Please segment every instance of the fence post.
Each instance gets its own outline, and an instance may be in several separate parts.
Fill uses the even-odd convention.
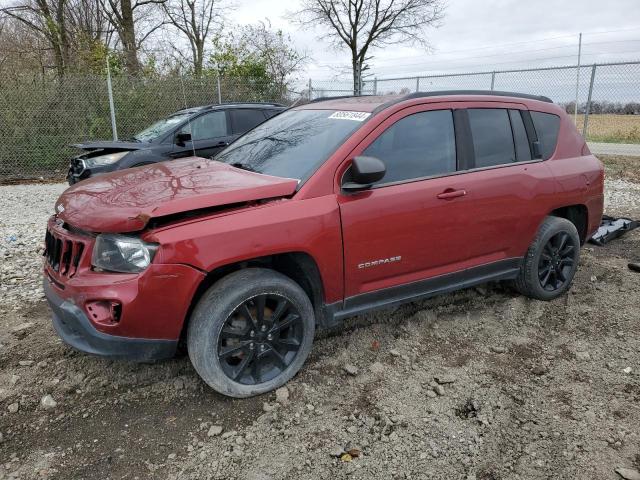
[[[587,102],[584,117],[583,132],[583,136],[586,140],[587,136],[588,122],[589,117],[592,98],[592,94],[593,90],[596,71],[597,65],[593,64],[592,68],[590,81]]]
[[[118,141],[117,127],[116,123],[115,112],[113,97],[111,78],[110,72],[109,57],[108,52],[106,57],[107,69],[107,83],[109,104],[110,110],[111,124],[113,141]]]
[[[416,92],[419,92],[420,88],[420,78],[418,75],[416,78]]]
[[[311,100],[313,99],[312,92],[312,80],[313,79],[309,78],[308,85],[308,90],[309,100]]]
[[[491,77],[491,85],[490,90],[493,91],[494,91],[495,81],[496,72],[494,71],[493,70]]]
[[[377,77],[374,77],[373,86],[373,95],[377,95]]]
[[[221,87],[220,78],[219,73],[218,73],[216,77],[217,86],[218,104],[222,104]]]

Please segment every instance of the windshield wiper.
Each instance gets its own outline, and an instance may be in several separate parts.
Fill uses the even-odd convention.
[[[249,165],[243,163],[237,162],[233,163],[230,164],[230,165],[236,168],[242,169],[248,171],[256,173],[259,173],[254,168]]]

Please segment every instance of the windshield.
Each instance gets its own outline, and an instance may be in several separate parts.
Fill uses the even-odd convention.
[[[184,121],[186,121],[193,113],[186,113],[184,114],[177,114],[156,122],[133,137],[136,140],[142,142],[149,142],[165,134]]]
[[[276,176],[305,180],[343,143],[350,134],[358,128],[369,114],[357,112],[353,115],[343,115],[350,112],[337,112],[333,110],[292,110],[283,113],[260,125],[236,141],[215,158],[215,160],[260,173]]]

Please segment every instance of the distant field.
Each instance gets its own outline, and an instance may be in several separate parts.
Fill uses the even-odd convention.
[[[589,141],[618,143],[640,143],[640,115],[595,114],[590,114],[588,121],[588,131],[587,138]],[[584,115],[578,115],[577,124],[581,132],[584,122]]]

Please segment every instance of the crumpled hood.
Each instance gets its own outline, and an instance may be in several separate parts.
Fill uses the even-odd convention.
[[[288,196],[294,193],[299,180],[264,175],[239,169],[220,162],[194,157],[184,159],[157,163],[152,165],[124,170],[97,176],[81,182],[67,189],[56,202],[55,209],[58,218],[72,226],[86,231],[120,233],[143,230],[150,219],[189,211],[250,201]]]

